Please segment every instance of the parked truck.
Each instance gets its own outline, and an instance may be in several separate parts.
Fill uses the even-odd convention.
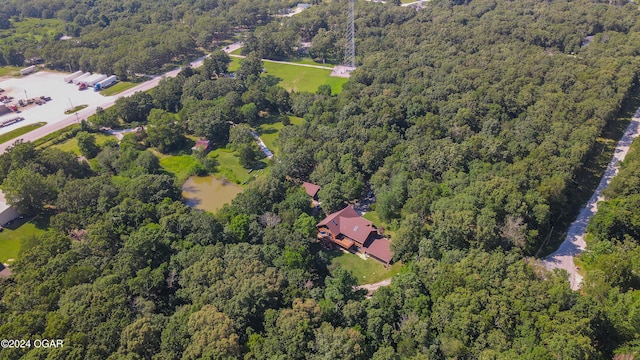
[[[95,74],[89,78],[87,78],[84,82],[87,86],[88,87],[94,87],[95,84],[107,78],[107,76],[103,74]]]
[[[69,75],[68,75],[63,78],[64,82],[69,83],[74,79],[78,77],[84,73],[82,71],[78,71],[73,73]]]
[[[99,91],[108,87],[112,85],[117,81],[117,77],[114,75],[112,75],[101,81],[95,84],[94,89],[95,91]]]
[[[72,83],[76,85],[83,81],[90,76],[91,76],[91,73],[89,72],[87,72],[83,74],[73,79],[72,78]]]

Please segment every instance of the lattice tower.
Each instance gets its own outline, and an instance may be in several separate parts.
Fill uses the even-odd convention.
[[[347,20],[346,41],[344,61],[344,65],[352,68],[356,68],[355,55],[355,37],[354,14],[354,0],[349,0],[348,9]]]

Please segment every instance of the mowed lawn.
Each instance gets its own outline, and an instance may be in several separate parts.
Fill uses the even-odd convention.
[[[225,178],[230,181],[241,185],[245,184],[255,176],[263,173],[268,164],[266,159],[261,160],[259,166],[263,168],[254,170],[244,168],[240,163],[239,159],[236,152],[230,149],[224,148],[219,148],[212,151],[208,155],[208,157],[214,159],[216,163],[215,170],[211,173],[219,178]]]
[[[124,81],[120,81],[115,84],[101,91],[100,92],[101,95],[108,96],[114,95],[129,89],[137,85],[136,83],[128,82]]]
[[[349,79],[330,76],[332,70],[307,67],[289,64],[284,64],[267,62],[263,62],[265,70],[268,72],[262,76],[273,76],[279,80],[278,84],[286,89],[290,91],[303,91],[315,93],[320,85],[325,84],[331,86],[332,93],[336,94],[342,91],[342,86]],[[241,58],[232,58],[232,62],[229,67],[229,71],[235,71],[239,66]]]
[[[384,227],[384,235],[390,239],[393,239],[394,234],[395,236],[395,231],[391,230],[390,226],[382,221],[379,217],[376,211],[368,211],[362,216],[366,219],[372,222],[376,227],[381,228],[379,227]]]
[[[211,174],[219,178],[224,178],[237,184],[245,184],[256,175],[262,174],[263,170],[257,170],[251,171],[241,166],[236,152],[232,150],[224,148],[219,148],[210,152],[207,156],[215,161],[215,165],[213,169],[209,169]],[[175,176],[178,184],[184,183],[190,176],[198,173],[202,166],[198,160],[192,155],[169,155],[161,154],[154,150],[151,151],[160,158],[160,164],[163,169]],[[266,168],[268,165],[267,161],[262,160],[260,166]]]
[[[9,66],[3,66],[5,67],[0,67],[0,77],[9,76],[18,76],[20,68],[19,67]]]
[[[260,136],[266,145],[275,155],[279,155],[279,146],[278,142],[279,134],[280,130],[285,126],[281,121],[273,123],[263,124],[258,127],[257,132]],[[292,125],[300,125],[304,122],[303,118],[293,116],[289,116]]]
[[[360,256],[340,250],[331,250],[329,253],[332,260],[331,264],[334,266],[340,266],[351,272],[357,280],[359,285],[376,283],[390,278],[398,273],[402,267],[402,263],[394,263],[388,270],[378,261],[371,258],[363,259]]]
[[[45,125],[47,123],[43,122],[38,122],[38,123],[27,125],[13,130],[4,134],[0,135],[0,144],[7,142],[38,128]]]
[[[151,151],[160,158],[160,166],[166,171],[173,174],[176,178],[178,184],[182,184],[190,176],[198,172],[198,169],[202,167],[198,160],[193,155],[177,155],[171,156],[159,154],[157,151]]]
[[[51,146],[64,151],[71,152],[77,155],[81,155],[80,150],[78,146],[77,139],[74,137],[58,144],[53,145]],[[108,135],[101,133],[92,134],[96,137],[96,142],[99,146],[103,146],[107,141],[112,140],[118,140],[114,135]]]
[[[11,259],[17,259],[21,247],[22,241],[43,233],[49,228],[49,216],[41,216],[31,220],[25,219],[20,219],[16,220],[5,228],[0,234],[0,262],[11,264],[8,260]]]

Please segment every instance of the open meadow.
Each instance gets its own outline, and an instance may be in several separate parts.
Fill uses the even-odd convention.
[[[278,84],[289,91],[297,91],[316,92],[320,85],[331,85],[332,93],[336,94],[341,92],[343,84],[349,79],[329,76],[333,70],[327,69],[322,69],[291,64],[276,63],[263,61],[266,72],[263,76],[273,76],[278,80]],[[235,71],[239,67],[241,58],[232,58],[232,62],[229,66],[229,71]]]

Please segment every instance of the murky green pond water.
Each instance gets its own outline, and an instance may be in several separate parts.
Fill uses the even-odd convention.
[[[192,176],[182,185],[182,191],[183,201],[188,205],[198,209],[214,212],[221,208],[225,204],[230,203],[237,194],[243,191],[242,187],[230,182],[221,180],[213,176],[200,177]]]

